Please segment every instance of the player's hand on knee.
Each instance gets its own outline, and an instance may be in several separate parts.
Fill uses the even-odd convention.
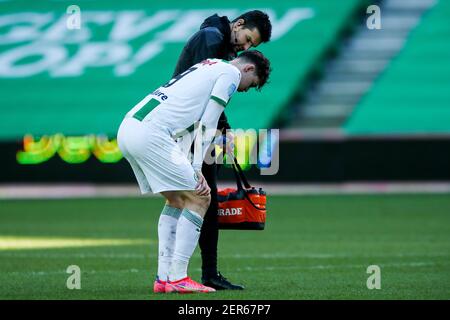
[[[196,173],[199,179],[198,180],[196,188],[196,194],[201,196],[205,196],[209,195],[211,190],[207,183],[207,182],[203,175],[200,171],[197,171]]]

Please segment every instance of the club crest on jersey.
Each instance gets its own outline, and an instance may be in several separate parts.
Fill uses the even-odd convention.
[[[237,88],[235,84],[234,83],[230,85],[228,89],[228,96],[230,97],[235,93],[236,89]]]

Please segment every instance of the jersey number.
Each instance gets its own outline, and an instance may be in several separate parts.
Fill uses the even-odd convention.
[[[192,67],[190,68],[184,72],[178,75],[169,81],[169,82],[162,86],[162,87],[167,88],[171,86],[179,80],[188,74],[196,70],[199,67]]]

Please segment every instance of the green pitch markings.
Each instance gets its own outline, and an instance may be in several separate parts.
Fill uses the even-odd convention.
[[[262,231],[224,230],[220,232],[219,249],[219,270],[229,279],[246,287],[242,292],[218,292],[206,295],[164,295],[151,293],[157,268],[157,224],[164,201],[159,197],[40,200],[0,200],[0,299],[213,299],[217,300],[300,299],[450,299],[450,194],[409,194],[290,196],[276,196],[269,193],[266,229]],[[197,248],[190,262],[190,276],[195,280],[201,280],[201,251]],[[375,265],[380,271],[380,288],[368,289],[369,279],[378,275],[367,272]],[[80,289],[68,289],[67,283],[75,286],[80,283]]]

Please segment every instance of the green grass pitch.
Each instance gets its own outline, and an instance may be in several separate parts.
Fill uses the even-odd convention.
[[[235,282],[244,284],[247,289],[241,292],[218,292],[207,295],[157,295],[150,292],[157,265],[157,220],[163,205],[162,198],[127,198],[56,200],[0,201],[0,299],[450,299],[450,195],[416,195],[288,196],[271,196],[268,200],[268,218],[265,231],[221,231],[219,245],[219,266],[223,274]],[[78,265],[81,269],[81,290],[68,290],[65,284],[69,275],[66,270],[69,265]],[[368,265],[378,265],[381,269],[381,290],[369,290],[366,285]],[[197,280],[200,276],[200,255],[197,247],[190,265],[190,275]]]

